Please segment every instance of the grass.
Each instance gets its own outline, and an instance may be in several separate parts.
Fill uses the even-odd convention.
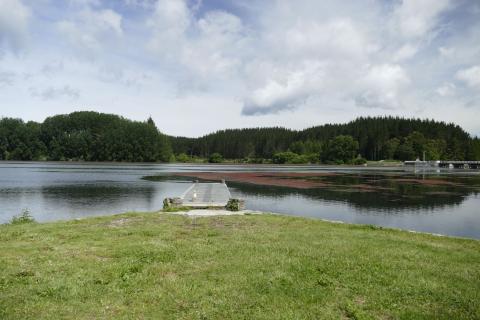
[[[417,234],[369,226],[357,226],[275,215],[228,216],[191,219],[187,217],[163,213],[132,213],[121,215],[55,223],[6,225],[0,226],[0,319],[285,319],[480,319],[480,241]]]

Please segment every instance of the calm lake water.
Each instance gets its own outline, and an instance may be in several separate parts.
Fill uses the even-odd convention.
[[[232,195],[246,200],[247,209],[257,210],[356,223],[377,225],[480,239],[480,172],[415,174],[398,169],[377,169],[311,166],[268,166],[125,164],[59,163],[34,163],[0,162],[0,223],[5,223],[24,209],[28,209],[37,221],[48,221],[81,218],[81,217],[119,213],[130,211],[153,211],[161,209],[164,197],[179,196],[188,186],[191,181],[171,178],[169,172],[228,171],[337,172],[336,176],[327,176],[320,178],[332,187],[304,190],[233,183],[229,183]],[[164,175],[160,181],[151,181],[143,178]],[[351,186],[363,186],[359,190]]]

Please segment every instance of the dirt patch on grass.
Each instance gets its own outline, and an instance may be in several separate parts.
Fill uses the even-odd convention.
[[[137,221],[139,221],[142,219],[134,218],[121,218],[119,219],[113,220],[106,224],[104,226],[116,228],[124,226],[129,225]]]

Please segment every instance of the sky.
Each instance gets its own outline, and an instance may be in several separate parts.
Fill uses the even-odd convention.
[[[241,0],[0,0],[0,116],[42,121],[49,116],[83,110],[118,114],[130,119],[144,121],[151,116],[161,131],[171,135],[196,137],[224,128],[279,126],[295,129],[301,129],[326,123],[344,123],[361,116],[381,116],[385,115],[424,118],[457,123],[473,135],[480,135],[480,0]]]

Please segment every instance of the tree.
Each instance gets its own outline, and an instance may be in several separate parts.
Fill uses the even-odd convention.
[[[40,125],[35,122],[31,122],[25,123],[19,119],[4,118],[0,120],[0,160],[40,160],[45,156],[46,150],[45,146],[39,138],[40,130]]]
[[[447,146],[445,140],[441,139],[429,139],[425,144],[424,148],[426,155],[426,160],[439,160],[443,159]]]
[[[301,155],[299,154],[305,154],[306,150],[304,143],[301,141],[296,141],[291,144],[289,148],[291,152]]]
[[[326,144],[325,149],[322,155],[324,156],[323,160],[326,161],[349,163],[353,160],[358,153],[359,145],[358,141],[354,140],[352,136],[340,135],[332,139]]]
[[[421,158],[421,156],[425,150],[426,139],[422,133],[415,131],[414,131],[405,138],[405,144],[410,146],[413,150],[415,154],[415,157]]]
[[[477,136],[476,138],[472,139],[470,151],[469,159],[473,160],[480,161],[480,140]]]
[[[276,164],[283,164],[296,162],[293,160],[298,157],[298,154],[295,153],[290,151],[285,151],[287,152],[280,152],[273,155],[272,162]]]
[[[148,162],[160,161],[169,162],[173,154],[169,138],[159,132],[151,118],[145,122],[131,121],[115,115],[92,112],[74,112],[74,113],[47,118],[41,126],[41,138],[48,150],[48,158],[52,160],[78,160],[101,161],[125,161]]]
[[[400,144],[400,140],[397,138],[391,138],[393,139],[389,139],[382,148],[383,154],[384,159],[394,159],[397,149]]]
[[[411,160],[415,160],[416,155],[415,151],[410,143],[407,143],[409,142],[401,144],[397,149],[396,154],[397,159],[404,161]]]

